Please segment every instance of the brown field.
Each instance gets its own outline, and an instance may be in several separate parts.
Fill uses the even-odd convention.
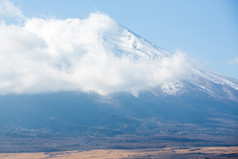
[[[77,151],[69,151],[40,153],[0,153],[0,158],[3,159],[44,159],[48,158],[53,159],[120,159],[147,158],[183,158],[234,158],[238,158],[238,146],[231,147],[202,147],[184,148],[172,147],[157,149],[142,149],[128,150],[112,149],[108,149],[84,151],[81,152]]]

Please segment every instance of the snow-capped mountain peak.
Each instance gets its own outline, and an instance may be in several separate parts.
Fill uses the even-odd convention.
[[[237,91],[238,87],[237,80],[226,77],[207,70],[193,64],[186,56],[181,53],[170,53],[156,46],[119,24],[108,16],[100,13],[91,14],[87,19],[72,18],[63,20],[54,18],[50,19],[37,18],[27,19],[23,25],[0,25],[0,32],[5,42],[0,44],[0,60],[2,66],[0,70],[0,90],[1,94],[16,93],[35,93],[65,91],[71,91],[94,92],[104,95],[112,94],[120,92],[129,92],[133,94],[138,94],[144,91],[157,89],[166,94],[175,95],[181,92],[186,86],[186,82],[198,87],[200,89],[216,94],[217,90],[231,96],[234,94],[230,89]],[[13,46],[6,44],[15,44]]]

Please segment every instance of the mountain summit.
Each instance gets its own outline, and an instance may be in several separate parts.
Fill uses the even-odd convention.
[[[1,77],[0,94],[18,93],[23,94],[42,93],[64,91],[70,91],[93,92],[103,95],[108,95],[121,92],[128,92],[137,95],[141,92],[150,90],[156,94],[164,93],[174,95],[180,92],[184,92],[182,88],[197,87],[196,90],[203,91],[210,95],[232,99],[238,101],[237,97],[234,93],[238,91],[238,81],[210,71],[192,63],[185,55],[179,52],[172,54],[165,51],[159,48],[120,25],[105,14],[98,13],[90,14],[88,19],[68,19],[64,20],[54,19],[45,19],[37,18],[27,19],[23,25],[0,25],[1,34],[6,41],[0,45],[0,55],[1,63],[4,67],[0,71]]]
[[[98,13],[93,13],[86,19],[69,19],[63,20],[34,18],[26,20],[23,26],[0,24],[0,34],[5,38],[5,42],[0,44],[0,59],[1,63],[0,76],[0,138],[4,144],[0,144],[0,152],[45,151],[103,148],[152,148],[168,146],[199,146],[237,145],[238,125],[238,81],[220,74],[213,72],[191,62],[188,57],[181,53],[172,54],[157,47],[119,24],[106,15]]]

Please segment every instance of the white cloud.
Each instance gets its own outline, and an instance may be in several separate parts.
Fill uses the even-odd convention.
[[[0,0],[0,16],[13,17],[22,17],[22,14],[19,8],[16,7],[13,3],[8,0]]]
[[[238,57],[236,57],[228,62],[230,63],[228,64],[234,65],[238,64]]]
[[[238,64],[238,57],[234,58],[234,63],[237,64]]]
[[[127,30],[119,25],[107,15],[98,13],[90,14],[88,19],[64,19],[66,20],[33,18],[25,21],[24,25],[7,25],[3,23],[0,26],[0,61],[1,65],[0,70],[0,94],[15,93],[35,93],[59,91],[71,91],[75,90],[88,92],[92,91],[103,95],[123,91],[129,92],[136,94],[140,91],[146,90],[161,84],[167,81],[171,81],[183,79],[189,74],[190,65],[185,56],[181,53],[177,53],[173,55],[154,48],[147,42],[131,33]]]
[[[238,58],[237,56],[234,60],[235,63],[238,64]]]

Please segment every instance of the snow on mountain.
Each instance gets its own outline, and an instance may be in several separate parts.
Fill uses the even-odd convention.
[[[0,94],[17,93],[42,93],[47,92],[70,91],[94,92],[105,95],[121,92],[128,92],[134,94],[147,90],[169,80],[176,80],[183,79],[187,74],[189,67],[189,63],[183,54],[170,54],[160,49],[155,47],[142,38],[134,34],[120,25],[105,14],[95,13],[90,15],[87,19],[80,19],[76,18],[63,20],[54,18],[50,19],[35,18],[27,19],[23,25],[12,25],[0,24],[0,35],[4,42],[0,44],[0,60],[2,66],[0,70]]]
[[[109,35],[105,35],[104,40],[104,46],[105,46],[114,52],[114,54],[119,55],[127,55],[132,56],[135,58],[142,57],[147,58],[152,60],[156,58],[159,58],[171,56],[171,54],[153,45],[152,44],[141,37],[132,32],[127,29],[126,29],[119,25],[119,26],[121,29],[121,31],[118,36],[120,37]]]
[[[206,92],[211,95],[212,95],[216,96],[217,90],[218,92],[217,88],[211,87],[211,83],[217,87],[222,87],[222,95],[227,94],[229,94],[227,86],[229,86],[231,89],[238,90],[238,80],[219,74],[204,68],[196,64],[192,64],[192,68],[190,74],[190,76],[186,81],[196,86],[201,88]],[[120,48],[124,48],[123,52],[126,52],[135,53],[134,57],[135,56],[142,56],[145,58],[151,59],[167,57],[171,56],[171,53],[165,51],[153,45],[141,37],[128,30],[124,30],[125,34],[124,36],[121,44],[117,43],[117,47],[124,46]],[[180,91],[183,87],[183,80],[179,81],[177,80],[173,80],[171,81],[167,81],[160,84],[160,88],[162,92],[163,92],[170,95],[174,95]]]
[[[206,143],[211,146],[222,145],[237,145],[237,125],[238,81],[234,79],[213,72],[192,63],[187,57],[180,53],[169,53],[157,47],[119,24],[106,15],[95,12],[86,19],[49,19],[35,18],[29,19],[22,25],[10,25],[0,24],[0,105],[0,137],[6,138],[0,148],[1,152],[14,152],[59,150],[69,148],[107,148],[104,139],[110,140],[111,148],[136,148],[140,142],[142,148],[149,148],[165,146],[183,146],[200,143],[203,147]],[[55,139],[59,137],[67,140],[61,140],[56,145]],[[121,147],[121,141],[125,143],[126,147]],[[14,145],[16,139],[19,146]],[[49,146],[49,142],[55,144]]]
[[[65,91],[73,91],[94,92],[105,95],[121,92],[129,92],[135,95],[144,91],[156,89],[161,91],[167,94],[174,95],[180,92],[185,87],[187,82],[210,94],[216,95],[219,91],[220,95],[227,94],[236,97],[231,89],[238,90],[238,84],[237,80],[226,77],[205,69],[197,65],[192,64],[188,58],[180,53],[171,53],[159,48],[116,22],[107,15],[99,13],[90,14],[87,19],[48,19],[37,18],[27,19],[23,25],[12,25],[0,24],[0,32],[3,43],[0,44],[0,61],[2,66],[0,70],[0,90],[1,94],[16,93],[35,93]]]
[[[194,75],[205,79],[213,82],[219,85],[227,85],[237,90],[238,90],[238,80],[231,78],[224,76],[226,75],[219,74],[214,72],[201,67],[202,66],[194,65],[193,69],[192,70],[192,71]]]

